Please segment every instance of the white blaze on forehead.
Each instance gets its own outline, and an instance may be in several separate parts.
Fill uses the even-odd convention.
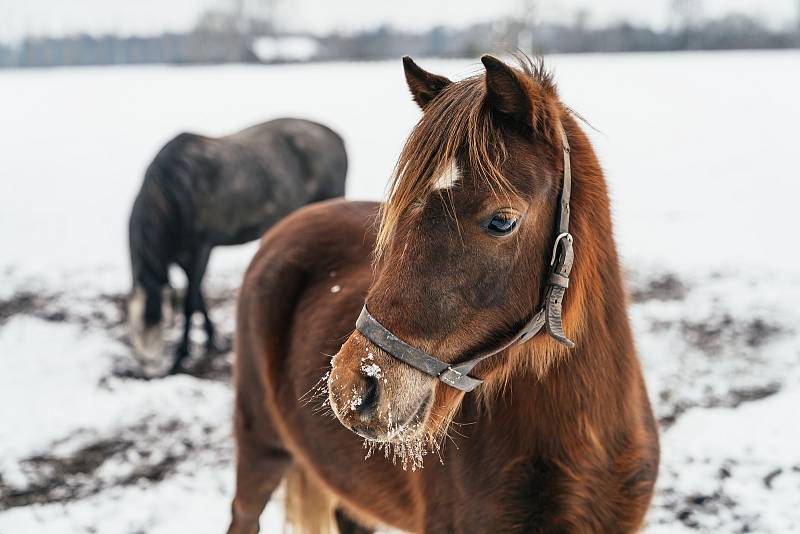
[[[433,185],[433,190],[440,190],[452,188],[456,184],[460,177],[460,173],[455,161],[451,160],[445,170],[435,181]]]

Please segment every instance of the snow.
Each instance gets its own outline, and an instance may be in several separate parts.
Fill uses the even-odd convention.
[[[661,486],[671,485],[671,490],[701,502],[705,514],[691,514],[683,524],[695,524],[707,532],[728,532],[731,524],[749,525],[751,532],[796,532],[800,529],[800,427],[797,423],[797,410],[800,405],[800,388],[796,387],[760,401],[736,408],[695,409],[685,414],[665,436],[662,445],[664,452]],[[665,529],[654,528],[652,532],[676,532],[671,525]],[[656,505],[668,502],[669,497],[661,495],[656,499]],[[660,507],[655,506],[653,516],[659,516]],[[734,506],[724,506],[726,501]]]
[[[233,486],[233,471],[225,466],[210,466],[205,469],[198,469],[194,465],[158,484],[143,484],[110,489],[100,494],[86,498],[66,506],[56,504],[25,508],[14,508],[4,513],[0,522],[0,532],[7,534],[34,532],[56,533],[97,532],[105,534],[125,534],[143,532],[150,534],[172,534],[177,532],[214,533],[226,532],[229,520],[229,501]],[[270,503],[261,518],[262,525],[266,525],[264,532],[272,532],[269,526],[281,525],[283,521],[283,510],[275,503]]]
[[[126,242],[127,216],[146,165],[164,141],[184,130],[219,136],[275,116],[295,115],[323,121],[344,134],[350,157],[348,197],[380,199],[403,141],[419,115],[406,90],[400,61],[292,66],[136,67],[0,71],[0,146],[4,147],[0,182],[0,533],[224,531],[233,490],[232,393],[229,384],[230,353],[207,362],[195,355],[196,372],[151,381],[135,378],[123,319],[124,297],[130,287]],[[564,100],[601,131],[587,129],[607,173],[612,195],[616,232],[631,291],[631,315],[653,405],[662,427],[662,470],[646,532],[800,532],[800,341],[796,333],[800,319],[800,253],[794,244],[800,221],[795,205],[799,177],[792,163],[800,120],[798,52],[737,52],[731,53],[557,56],[550,59]],[[256,244],[215,250],[206,283],[214,318],[226,341],[233,331],[233,296]],[[423,60],[421,66],[454,78],[478,70],[478,62]],[[280,497],[274,498],[261,520],[264,531],[276,531],[283,522]],[[380,370],[365,353],[364,367],[380,378]]]
[[[282,37],[260,37],[255,40],[253,44],[253,49],[257,57],[261,60],[266,62],[273,61],[307,61],[313,58],[319,51],[320,46],[318,41],[313,38],[305,36],[286,36]]]

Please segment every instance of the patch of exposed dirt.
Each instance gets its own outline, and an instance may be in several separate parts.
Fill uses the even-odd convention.
[[[0,325],[15,315],[20,314],[26,314],[35,316],[48,321],[60,322],[66,320],[66,313],[62,309],[53,306],[53,302],[57,299],[57,295],[43,295],[28,291],[21,291],[16,293],[11,297],[7,299],[0,299]]]
[[[31,457],[22,462],[23,469],[32,472],[34,480],[23,490],[0,486],[0,510],[34,504],[43,504],[69,501],[93,495],[103,490],[105,485],[93,477],[94,473],[108,458],[125,453],[135,445],[131,440],[112,439],[95,443],[76,452],[74,456],[62,457],[43,455]]]
[[[654,277],[648,278],[642,281],[638,280],[635,275],[629,273],[630,295],[631,302],[638,303],[650,300],[683,300],[689,291],[689,287],[673,273],[663,273]]]
[[[229,382],[232,376],[233,356],[233,347],[232,334],[217,334],[216,346],[209,351],[203,343],[192,342],[190,346],[190,355],[182,364],[181,369],[173,374],[185,374],[199,379],[225,382]],[[156,380],[163,377],[158,376],[154,377],[144,375],[138,364],[130,354],[113,354],[114,362],[111,376],[118,378],[142,380]],[[170,343],[165,346],[165,353],[172,359],[177,343]]]
[[[100,294],[90,299],[72,300],[65,294],[38,292],[23,290],[6,299],[0,299],[0,328],[9,319],[17,315],[27,315],[51,322],[63,322],[77,324],[86,329],[100,329],[129,349],[131,345],[127,327],[127,295],[123,293]],[[232,321],[223,321],[217,328],[216,346],[209,352],[202,343],[192,342],[190,350],[192,355],[184,364],[181,373],[204,379],[226,381],[231,377],[231,353],[233,342]],[[210,310],[223,309],[225,315],[231,315],[238,290],[231,288],[216,288],[205,295]],[[115,366],[114,376],[125,378],[144,378],[131,354],[113,355],[119,364]],[[182,331],[182,296],[178,295],[175,305],[177,319],[169,336],[177,339]],[[177,345],[168,343],[165,349],[169,355],[173,354]]]
[[[736,508],[737,502],[721,491],[716,491],[710,494],[696,494],[685,496],[675,504],[675,518],[687,527],[698,530],[702,530],[702,523],[699,522],[696,516],[699,514],[704,514],[719,515],[722,509],[732,510]],[[749,523],[744,523],[737,532],[752,532],[751,527]]]
[[[735,408],[744,403],[760,400],[775,394],[781,390],[781,385],[777,383],[771,383],[764,385],[730,389],[724,396],[709,396],[701,402],[693,402],[679,401],[673,404],[670,412],[660,414],[659,422],[663,429],[667,429],[674,424],[676,420],[688,410],[692,408],[711,408],[720,407]],[[668,403],[672,400],[669,392],[662,392],[661,399],[664,403]]]
[[[65,456],[54,454],[43,454],[30,457],[21,461],[21,468],[28,478],[28,484],[22,488],[15,488],[5,484],[0,478],[0,510],[30,505],[72,501],[94,495],[112,487],[159,482],[174,472],[177,466],[195,452],[196,445],[184,438],[166,446],[163,442],[164,436],[185,434],[185,429],[176,421],[169,421],[152,427],[144,424],[122,431],[120,435],[112,438],[102,439],[84,446]],[[104,470],[106,464],[113,464],[112,468]]]
[[[791,332],[788,325],[763,316],[750,317],[738,315],[713,305],[707,315],[700,316],[689,308],[692,304],[687,301],[671,303],[668,313],[661,313],[661,305],[657,303],[651,312],[634,315],[640,321],[636,324],[640,337],[661,338],[661,353],[642,354],[645,366],[650,365],[650,371],[660,368],[659,379],[650,386],[661,388],[654,392],[659,400],[654,404],[662,428],[667,429],[690,408],[738,407],[742,403],[763,399],[780,391],[783,377],[775,365],[774,356],[767,353],[768,347]],[[650,299],[683,299],[691,289],[674,275],[664,274],[639,284],[637,311],[648,308]],[[713,299],[717,296],[711,291],[708,296]]]
[[[715,474],[709,473],[708,479],[700,486],[709,486],[705,492],[694,491],[682,492],[674,487],[662,487],[655,496],[654,511],[658,513],[657,523],[664,525],[673,525],[679,523],[690,529],[700,532],[721,532],[720,527],[724,525],[724,532],[741,533],[752,533],[765,531],[758,510],[731,496],[728,486],[733,479],[733,487],[739,487],[745,481],[757,484],[758,477],[753,478],[752,465],[742,465],[738,459],[728,458],[720,462]],[[797,477],[800,472],[800,466],[766,467],[760,481],[765,489],[772,491],[781,491],[773,487],[778,479],[785,476]],[[663,474],[666,478],[678,481],[682,473],[672,470]],[[688,466],[695,462],[708,463],[710,459],[688,459]]]
[[[183,368],[178,373],[185,374],[202,379],[228,382],[232,376],[233,350],[232,336],[217,336],[216,347],[210,351],[206,351],[204,347],[197,347],[195,353],[200,355],[191,358],[183,364]]]
[[[125,311],[125,296],[120,294],[101,294],[89,301],[71,301],[60,293],[46,293],[24,290],[16,292],[12,297],[5,299],[0,299],[0,326],[15,315],[29,315],[47,321],[76,323],[86,328],[95,327],[106,329],[112,329],[118,327],[124,323]],[[91,307],[91,311],[86,310]]]
[[[772,323],[762,318],[756,318],[745,322],[737,321],[730,315],[726,313],[716,317],[710,317],[703,321],[696,321],[682,320],[680,324],[681,331],[688,343],[693,346],[710,355],[718,354],[727,346],[735,344],[743,345],[749,348],[758,348],[784,333],[784,328],[776,323]]]

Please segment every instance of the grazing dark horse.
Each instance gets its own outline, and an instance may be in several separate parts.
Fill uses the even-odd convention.
[[[304,204],[344,196],[347,159],[344,144],[339,135],[323,125],[304,120],[285,118],[267,122],[221,138],[211,138],[189,133],[180,134],[165,145],[148,168],[130,217],[129,232],[133,287],[128,308],[134,351],[148,375],[160,374],[168,369],[177,370],[189,351],[189,336],[193,313],[203,314],[208,348],[214,347],[214,330],[201,290],[201,284],[213,246],[240,244],[257,239],[278,220]],[[170,318],[171,302],[168,268],[172,264],[178,264],[186,274],[188,282],[184,302],[185,327],[173,362],[165,359],[162,331]]]
[[[331,201],[298,211],[267,233],[243,281],[237,310],[235,431],[238,454],[237,483],[230,534],[254,533],[263,507],[284,475],[287,481],[287,519],[303,531],[318,532],[335,517],[341,532],[368,532],[382,526],[427,533],[570,532],[623,533],[640,529],[652,495],[659,459],[658,435],[631,335],[605,180],[589,141],[558,97],[552,80],[539,65],[524,63],[517,69],[485,55],[485,73],[456,82],[426,72],[405,58],[408,86],[424,113],[401,153],[387,204]],[[299,399],[311,399],[321,391],[336,417],[323,417]]]

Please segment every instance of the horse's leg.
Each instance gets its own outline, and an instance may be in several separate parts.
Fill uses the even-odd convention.
[[[206,351],[209,353],[213,353],[218,349],[215,340],[215,328],[210,318],[202,292],[201,292],[199,297],[200,299],[200,310],[204,319],[204,328],[207,336],[206,345]]]
[[[207,335],[206,346],[206,351],[210,353],[215,351],[216,346],[215,341],[215,328],[209,314],[199,282],[195,292],[195,299],[196,311],[198,311],[202,314],[204,321],[204,329]],[[204,257],[204,262],[200,272],[204,274],[210,257],[210,247]],[[202,280],[202,275],[201,273],[200,280]]]
[[[192,317],[196,311],[202,312],[206,321],[206,332],[210,323],[202,293],[202,282],[210,256],[211,246],[203,243],[186,261],[179,262],[187,277],[187,288],[184,300],[184,329],[182,339],[177,348],[175,358],[171,372],[176,372],[180,370],[182,362],[189,355],[190,335],[192,324]]]
[[[335,517],[338,529],[340,534],[373,534],[373,530],[365,528],[348,517],[344,511],[340,508],[337,508],[335,512]]]
[[[235,495],[232,505],[232,518],[228,534],[253,534],[259,531],[259,518],[272,494],[291,464],[291,456],[284,448],[267,412],[266,407],[262,405],[263,392],[251,362],[238,360],[243,372],[236,378],[238,382],[234,418],[234,434],[237,448],[236,483]]]
[[[184,328],[182,338],[176,350],[174,362],[170,373],[174,373],[180,370],[182,362],[188,357],[189,351],[189,338],[191,327],[193,311],[190,305],[188,291],[184,299]]]
[[[207,336],[206,345],[207,352],[213,352],[215,345],[215,329],[213,323],[210,318],[200,284],[204,275],[209,261],[212,247],[208,244],[199,257],[196,266],[198,274],[198,283],[195,292],[197,310],[201,312],[204,320],[204,328]]]
[[[254,534],[259,532],[259,519],[274,490],[280,483],[284,474],[291,463],[291,456],[281,448],[266,448],[250,442],[237,431],[237,446],[236,488],[232,508],[232,518],[228,534]]]

